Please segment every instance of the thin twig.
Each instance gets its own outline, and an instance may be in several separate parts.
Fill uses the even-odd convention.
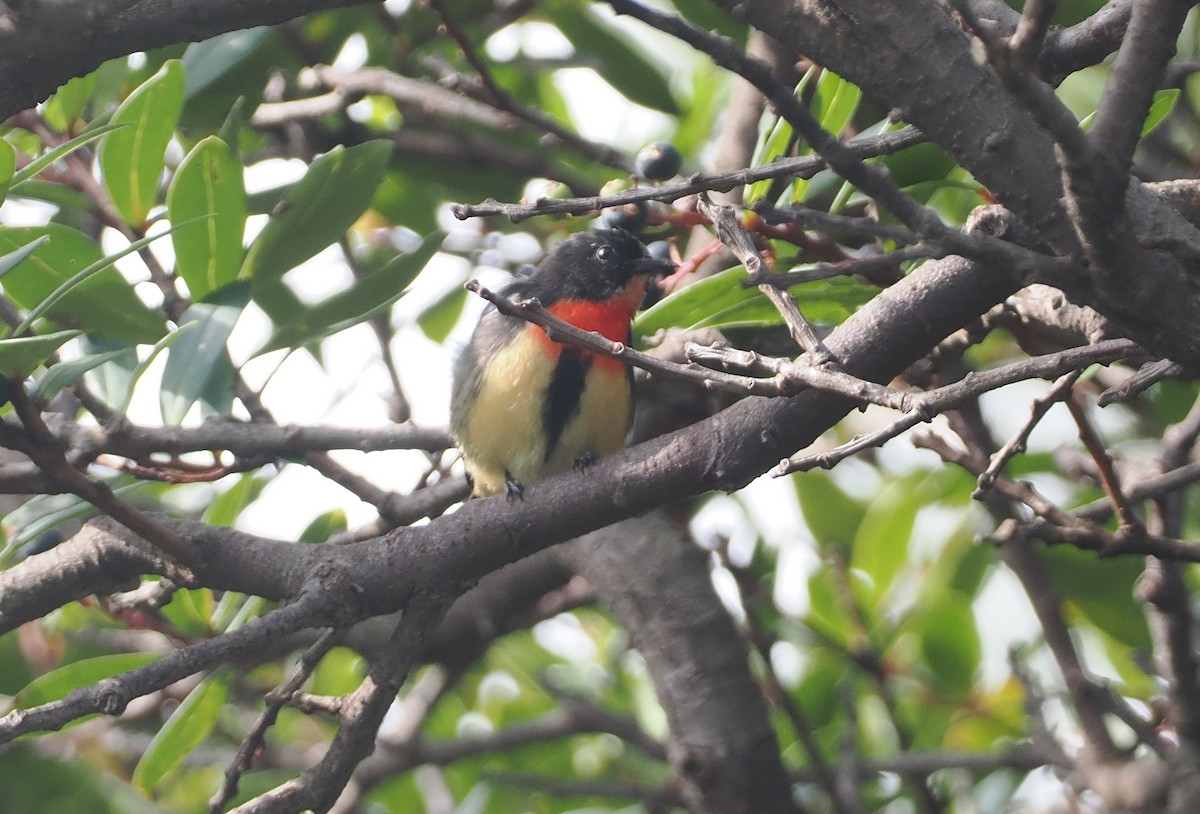
[[[583,138],[541,111],[520,104],[496,82],[489,69],[466,33],[453,17],[443,0],[429,0],[430,5],[442,22],[446,30],[459,46],[460,52],[475,71],[486,101],[498,109],[525,121],[571,147],[584,156],[627,173],[633,172],[634,164],[629,156],[607,145]],[[467,82],[459,82],[459,87],[465,90],[473,90]]]
[[[275,722],[281,709],[288,704],[322,659],[338,641],[340,631],[330,627],[302,654],[287,679],[278,689],[267,694],[265,708],[259,715],[243,739],[234,758],[226,769],[222,787],[209,801],[209,814],[220,814],[236,794],[242,774],[251,768],[255,756],[264,746],[267,731]]]
[[[753,277],[761,273],[764,263],[752,236],[737,220],[732,207],[714,204],[705,194],[701,194],[697,204],[698,210],[713,223],[721,240],[745,266],[748,276]],[[820,367],[836,362],[835,357],[822,342],[800,310],[793,298],[785,291],[773,285],[763,284],[758,287],[768,298],[780,313],[793,339],[811,358],[811,364]]]
[[[11,390],[11,401],[24,426],[23,430],[0,421],[0,444],[23,454],[63,487],[110,516],[160,550],[169,557],[174,571],[168,575],[177,584],[194,585],[194,576],[189,567],[195,563],[199,553],[192,544],[121,499],[106,484],[91,479],[71,465],[53,434],[46,425],[37,409],[22,388],[18,386]]]
[[[992,455],[987,468],[977,479],[976,494],[990,488],[995,479],[1015,455],[1025,451],[1028,439],[1033,430],[1054,404],[1067,398],[1071,390],[1083,371],[1079,369],[1068,373],[1059,378],[1046,392],[1033,399],[1029,415],[1017,431],[997,452]]]
[[[844,459],[865,449],[880,445],[911,428],[984,393],[1023,380],[1056,376],[1090,364],[1110,362],[1138,351],[1137,345],[1129,340],[1105,340],[1095,344],[1031,358],[992,370],[970,373],[960,381],[924,392],[892,391],[900,395],[899,400],[889,399],[888,407],[899,404],[906,414],[888,426],[869,434],[858,437],[834,449],[815,454],[784,459],[772,473],[777,476],[817,468],[829,468]]]
[[[659,201],[667,203],[705,191],[722,192],[757,181],[786,176],[810,177],[826,167],[826,161],[819,156],[809,155],[804,157],[782,158],[763,166],[718,173],[699,173],[681,181],[655,186],[641,186],[610,195],[559,199],[541,198],[529,203],[510,204],[488,199],[476,205],[456,204],[451,207],[453,214],[461,220],[477,217],[503,216],[515,223],[534,216],[556,214],[583,215],[603,209],[636,202]],[[891,154],[924,141],[924,135],[914,127],[906,127],[895,132],[855,138],[846,143],[847,150],[854,155],[865,158]]]
[[[1122,526],[1134,530],[1142,530],[1142,523],[1133,511],[1122,488],[1120,478],[1114,467],[1113,460],[1075,393],[1067,397],[1065,403],[1077,426],[1080,438],[1096,465],[1102,487],[1113,504],[1119,521]]]

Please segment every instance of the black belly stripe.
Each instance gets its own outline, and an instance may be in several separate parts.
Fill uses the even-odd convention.
[[[544,404],[542,417],[546,438],[545,460],[549,460],[555,450],[569,420],[579,411],[588,373],[592,365],[591,355],[575,347],[563,347],[550,382]]]

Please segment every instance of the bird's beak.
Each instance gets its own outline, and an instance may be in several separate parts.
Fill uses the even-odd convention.
[[[657,277],[669,275],[675,271],[675,264],[669,260],[665,260],[651,257],[646,257],[630,261],[633,268],[632,276],[644,275]]]

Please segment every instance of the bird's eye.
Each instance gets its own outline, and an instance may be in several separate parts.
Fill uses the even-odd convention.
[[[616,252],[612,246],[605,244],[600,246],[595,250],[594,255],[598,260],[606,262],[613,260],[615,258]]]

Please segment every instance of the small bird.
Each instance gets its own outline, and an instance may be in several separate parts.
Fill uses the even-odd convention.
[[[523,496],[523,483],[576,468],[582,469],[597,458],[621,449],[633,417],[633,371],[614,359],[550,340],[542,328],[488,307],[455,366],[450,421],[477,497],[505,492],[511,501]],[[536,298],[550,313],[584,330],[597,332],[613,341],[629,343],[632,317],[641,304],[650,277],[674,270],[670,261],[651,258],[640,241],[624,230],[598,230],[575,235],[556,246],[529,275],[513,281],[501,292],[508,298]]]

